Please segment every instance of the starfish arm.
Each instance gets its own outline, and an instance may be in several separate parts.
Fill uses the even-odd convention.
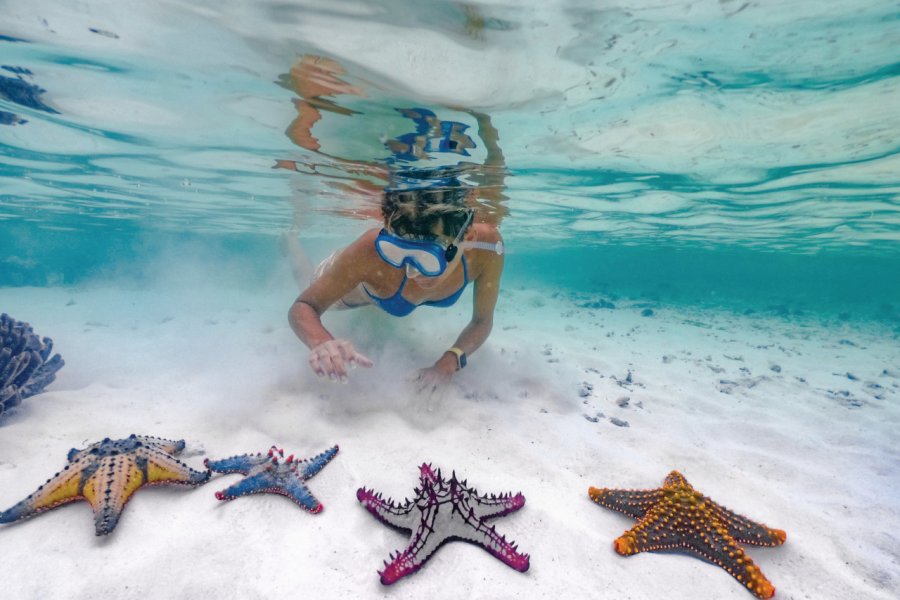
[[[74,463],[67,466],[48,480],[33,493],[26,498],[7,510],[0,512],[0,523],[10,523],[28,518],[61,505],[82,499],[82,472],[86,465],[81,463]]]
[[[455,536],[478,545],[510,567],[521,572],[528,571],[530,564],[530,555],[520,553],[516,545],[497,533],[495,527],[489,526],[482,521],[475,519],[474,513],[470,513],[470,517],[466,521],[467,526],[455,532]]]
[[[382,585],[390,585],[404,577],[413,574],[419,570],[430,557],[430,554],[423,554],[413,553],[408,549],[396,554],[391,553],[390,562],[385,561],[385,568],[378,572]]]
[[[273,492],[282,493],[279,489],[275,489],[278,484],[269,472],[264,471],[254,475],[244,478],[223,490],[215,493],[216,498],[220,500],[227,501],[235,499],[239,497],[253,494]]]
[[[659,490],[620,490],[605,488],[601,489],[590,487],[588,491],[589,496],[595,503],[637,519],[644,517],[647,512],[660,498],[662,494]]]
[[[775,589],[730,535],[724,525],[710,518],[696,517],[673,511],[671,507],[661,504],[652,509],[631,529],[614,541],[615,550],[620,554],[627,556],[646,551],[669,550],[679,550],[689,552],[723,568],[750,591],[761,598],[771,598]]]
[[[210,471],[197,471],[174,457],[160,450],[153,450],[148,448],[145,452],[139,450],[139,455],[146,458],[146,483],[151,484],[174,483],[189,485],[198,485],[206,482],[210,476]]]
[[[331,461],[338,452],[339,447],[336,445],[311,459],[300,461],[303,465],[303,475],[304,479],[309,479],[315,475]]]
[[[270,457],[264,454],[245,454],[215,461],[207,460],[204,461],[205,466],[212,471],[225,474],[234,473],[240,473],[246,475],[254,468],[271,461]]]
[[[103,442],[97,442],[92,444],[81,450],[74,448],[70,449],[67,455],[67,459],[69,463],[78,463],[92,460],[92,455],[91,450],[100,446]],[[72,464],[68,466],[73,466]]]
[[[273,491],[285,495],[302,508],[314,514],[321,512],[324,507],[312,494],[301,479],[297,478],[290,481],[284,486]]]
[[[125,455],[103,458],[98,469],[84,482],[83,495],[94,511],[96,536],[107,535],[113,531],[117,524],[126,504],[137,490],[146,483],[146,459]]]
[[[663,487],[669,488],[674,487],[685,487],[693,489],[690,483],[686,479],[683,474],[676,470],[673,470],[668,474],[664,480]]]
[[[156,449],[168,454],[175,454],[179,453],[185,448],[185,444],[184,440],[170,440],[153,436],[140,436],[133,434],[128,439],[133,439],[148,447]]]
[[[382,584],[391,585],[401,578],[417,572],[437,549],[449,536],[435,532],[435,520],[438,514],[439,508],[438,504],[429,503],[418,507],[418,523],[406,549],[391,556],[391,563],[385,563],[385,569],[379,572]]]
[[[725,570],[752,593],[760,598],[765,599],[771,598],[775,593],[775,589],[771,582],[765,577],[759,568],[730,535],[724,525],[711,524],[697,529],[698,535],[693,535],[683,544],[686,549],[719,566]]]
[[[503,516],[522,508],[525,503],[525,497],[520,493],[515,494],[509,493],[497,496],[491,495],[492,496],[472,494],[471,499],[472,509],[476,518],[480,520],[490,518]]]
[[[394,527],[405,530],[412,530],[415,526],[415,515],[413,511],[414,502],[407,500],[402,504],[383,499],[381,494],[377,494],[372,490],[368,490],[360,487],[357,492],[358,501],[374,516],[379,520]]]
[[[676,531],[672,523],[677,517],[670,507],[662,503],[652,508],[630,529],[614,541],[614,550],[625,557],[641,552],[647,551],[681,549],[685,548],[684,538],[680,531]]]
[[[424,463],[419,467],[420,471],[420,482],[423,487],[427,487],[438,483],[443,480],[439,469],[436,471],[430,464]]]
[[[719,504],[707,499],[716,517],[725,524],[730,535],[738,542],[758,546],[777,546],[783,544],[786,539],[786,533],[782,530],[769,528],[763,524],[751,520],[738,514]]]

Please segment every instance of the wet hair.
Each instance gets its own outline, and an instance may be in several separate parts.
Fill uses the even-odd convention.
[[[434,230],[440,221],[443,234],[449,237],[456,237],[464,225],[468,217],[466,199],[470,189],[455,178],[443,178],[439,180],[432,180],[432,185],[416,187],[402,186],[386,188],[382,204],[382,213],[385,221],[397,235],[414,239],[431,240],[435,238]]]

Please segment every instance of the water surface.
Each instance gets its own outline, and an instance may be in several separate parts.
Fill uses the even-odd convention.
[[[398,151],[389,144],[417,131],[404,109],[428,109],[443,123],[458,123],[474,144],[466,153],[431,151],[425,167],[457,159],[470,166],[472,182],[493,189],[482,200],[482,214],[499,222],[510,251],[506,279],[516,285],[549,285],[599,296],[630,295],[657,301],[722,303],[749,310],[820,311],[897,322],[900,291],[900,113],[899,12],[895,2],[617,2],[431,3],[393,1],[322,3],[294,2],[168,2],[140,7],[100,2],[76,9],[55,2],[7,6],[0,32],[0,178],[0,285],[58,285],[142,275],[147,264],[182,247],[188,259],[234,265],[248,281],[279,275],[283,266],[277,239],[293,225],[313,254],[338,246],[365,228],[384,178],[358,165],[397,166]],[[318,143],[305,144],[291,131],[305,99],[290,78],[303,56],[320,57],[338,64],[348,91],[323,97],[329,102],[310,131]],[[492,162],[478,117],[489,119],[503,160]]]

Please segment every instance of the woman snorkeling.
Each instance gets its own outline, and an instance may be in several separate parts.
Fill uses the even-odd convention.
[[[371,367],[372,361],[357,351],[349,340],[334,337],[322,324],[322,315],[330,308],[343,309],[373,305],[398,318],[409,314],[419,306],[446,307],[454,304],[471,282],[474,288],[472,318],[451,346],[438,354],[434,363],[418,372],[419,389],[434,388],[467,364],[467,358],[481,346],[490,334],[503,266],[503,241],[496,227],[503,215],[505,162],[497,141],[497,131],[486,114],[461,108],[477,122],[477,133],[487,153],[482,165],[465,160],[476,146],[463,122],[443,120],[427,108],[396,109],[413,123],[416,130],[385,141],[384,145],[392,155],[383,161],[365,162],[343,158],[325,151],[311,129],[327,112],[342,118],[358,114],[337,104],[338,96],[363,96],[363,89],[344,81],[345,70],[333,59],[308,55],[299,60],[282,82],[297,93],[297,117],[286,130],[290,139],[300,147],[325,159],[330,165],[362,176],[340,181],[342,191],[365,199],[353,215],[380,218],[383,226],[370,229],[350,245],[332,254],[315,269],[311,281],[289,309],[289,321],[296,335],[310,348],[309,365],[317,375],[344,382],[353,366]],[[295,277],[305,286],[311,270],[294,235],[287,236]],[[315,172],[317,165],[281,160],[275,167]],[[388,185],[380,191],[371,179],[387,180]],[[308,211],[298,207],[294,213],[301,216]]]
[[[455,372],[466,366],[467,358],[483,344],[491,332],[504,262],[502,237],[494,224],[475,222],[474,189],[464,185],[455,176],[423,179],[420,173],[407,172],[396,176],[383,195],[382,207],[383,227],[370,229],[348,246],[334,253],[322,262],[315,271],[312,282],[298,297],[289,310],[289,321],[295,333],[310,348],[309,365],[318,376],[346,382],[349,369],[354,366],[371,367],[372,361],[357,351],[349,340],[334,337],[323,325],[320,317],[330,308],[343,309],[374,305],[395,316],[406,316],[420,306],[445,307],[453,305],[471,282],[474,287],[472,318],[451,347],[439,355],[433,365],[419,371],[417,380],[421,388],[433,388],[450,379]]]

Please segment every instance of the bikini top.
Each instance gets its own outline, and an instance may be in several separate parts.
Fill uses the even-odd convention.
[[[422,305],[438,307],[448,307],[454,304],[462,294],[466,287],[469,281],[465,256],[461,257],[462,263],[464,279],[463,285],[453,294],[443,299],[423,302],[419,305],[414,304],[402,296],[403,290],[408,279],[404,269],[403,279],[397,291],[391,296],[387,298],[383,298],[373,295],[363,284],[363,288],[373,302],[386,312],[394,316],[402,317],[407,315],[414,311],[416,307]]]

